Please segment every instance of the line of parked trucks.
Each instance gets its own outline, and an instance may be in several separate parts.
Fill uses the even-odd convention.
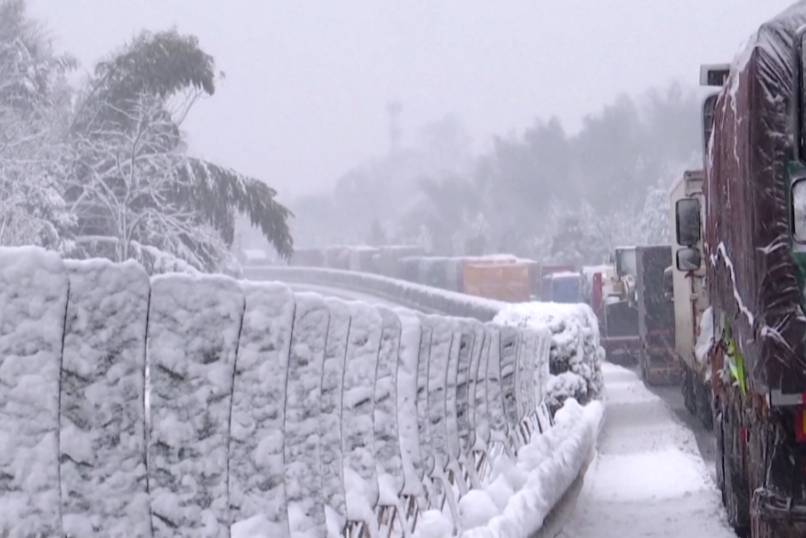
[[[615,249],[612,267],[588,268],[580,272],[542,267],[527,259],[433,259],[411,251],[391,264],[398,277],[506,300],[588,300],[600,318],[604,343],[611,361],[636,359],[647,384],[680,383],[687,408],[715,433],[717,477],[730,523],[743,538],[785,538],[806,536],[806,90],[806,1],[801,1],[760,27],[733,64],[702,67],[701,84],[713,91],[703,102],[702,123],[704,157],[702,169],[685,172],[669,194],[674,226],[674,244]],[[375,261],[384,262],[383,252],[349,254]],[[498,288],[484,284],[498,281]]]
[[[616,250],[614,274],[597,276],[602,296],[599,311],[604,339],[611,358],[636,357],[647,384],[680,382],[687,408],[715,433],[717,478],[730,522],[740,536],[756,538],[806,537],[806,220],[806,46],[806,3],[801,1],[761,27],[732,65],[702,67],[701,84],[713,90],[703,103],[703,169],[686,171],[669,194],[674,226],[674,245]]]
[[[508,302],[524,302],[536,299],[569,303],[583,301],[586,289],[582,273],[575,271],[572,266],[541,264],[534,260],[503,254],[476,256],[440,256],[426,255],[421,247],[411,245],[357,246],[344,245],[321,248],[297,249],[290,261],[291,265],[366,272],[392,277],[452,291]]]

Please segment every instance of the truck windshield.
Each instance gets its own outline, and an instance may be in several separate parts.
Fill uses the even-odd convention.
[[[624,277],[630,275],[634,277],[637,273],[637,268],[636,253],[635,249],[625,249],[621,250],[617,250],[616,254],[617,272],[619,277]]]

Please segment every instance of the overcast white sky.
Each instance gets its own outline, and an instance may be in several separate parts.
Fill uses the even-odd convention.
[[[157,30],[175,26],[182,32],[196,34],[226,76],[214,97],[201,103],[186,124],[193,152],[263,179],[281,190],[281,198],[327,186],[349,167],[387,148],[386,102],[395,99],[403,103],[402,124],[409,137],[424,124],[452,113],[461,119],[480,148],[493,136],[523,129],[537,117],[559,116],[572,129],[620,92],[636,94],[653,85],[664,85],[674,79],[696,85],[699,64],[731,60],[741,42],[764,21],[791,4],[791,0],[156,0],[29,0],[33,14],[46,22],[58,48],[75,53],[88,71],[94,62],[145,28]]]

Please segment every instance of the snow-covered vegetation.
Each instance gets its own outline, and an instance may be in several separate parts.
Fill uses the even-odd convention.
[[[447,256],[507,252],[549,264],[591,265],[603,262],[619,244],[661,244],[671,239],[667,192],[680,171],[700,160],[700,102],[697,92],[675,85],[633,98],[622,95],[596,113],[588,115],[577,132],[571,132],[556,118],[538,119],[524,131],[494,138],[479,155],[458,117],[447,117],[410,136],[408,145],[357,165],[337,180],[332,192],[305,196],[290,204],[297,217],[294,227],[296,244],[313,247],[341,244],[413,244],[434,255]]]
[[[601,366],[604,359],[604,350],[601,346],[597,319],[591,308],[584,304],[569,304],[541,303],[537,302],[507,306],[494,318],[496,323],[524,328],[528,327],[549,329],[551,336],[550,359],[550,377],[546,386],[545,402],[554,410],[559,409],[567,398],[573,398],[582,403],[601,397],[603,389],[603,380]]]
[[[240,282],[226,277],[173,274],[148,278],[142,266],[95,260],[63,262],[55,253],[28,247],[0,249],[0,346],[4,359],[0,370],[1,474],[10,478],[4,482],[0,534],[108,536],[123,533],[134,535],[270,537],[340,535],[344,524],[402,535],[404,528],[432,537],[436,528],[458,533],[474,528],[484,536],[520,536],[539,525],[544,515],[578,473],[591,449],[600,411],[567,401],[553,425],[542,400],[549,369],[550,331],[537,325],[517,327],[326,300],[312,294],[295,294],[279,283]],[[526,514],[525,507],[539,505],[543,511]]]
[[[199,98],[215,92],[216,74],[215,60],[202,49],[195,37],[176,32],[142,33],[95,65],[92,75],[77,86],[69,82],[77,63],[70,55],[54,52],[46,32],[26,14],[24,0],[0,0],[0,207],[0,245],[41,245],[74,257],[105,257],[117,261],[137,259],[151,272],[238,269],[228,249],[233,242],[236,214],[244,214],[282,256],[290,255],[292,243],[287,224],[289,212],[275,200],[276,192],[264,183],[227,168],[188,156],[182,124]]]

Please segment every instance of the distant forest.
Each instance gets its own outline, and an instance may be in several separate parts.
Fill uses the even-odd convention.
[[[470,140],[458,119],[449,117],[423,128],[416,143],[359,165],[339,179],[332,192],[300,198],[291,206],[295,213],[294,234],[297,246],[306,247],[339,244],[420,244],[433,253],[443,255],[511,253],[548,262],[579,264],[600,263],[619,245],[668,243],[670,236],[668,189],[685,168],[701,167],[700,98],[697,91],[673,85],[661,90],[652,90],[637,98],[621,96],[598,112],[585,118],[579,131],[571,135],[556,118],[538,120],[517,136],[496,137],[487,153],[473,156]]]

